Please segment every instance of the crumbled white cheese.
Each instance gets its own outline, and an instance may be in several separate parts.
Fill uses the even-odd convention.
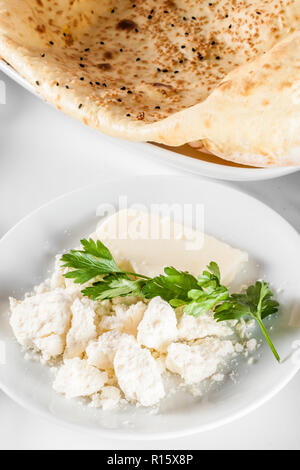
[[[71,314],[71,306],[73,299],[65,289],[58,288],[52,291],[39,294],[30,297],[26,297],[23,301],[19,302],[11,298],[11,313],[10,324],[19,343],[26,348],[40,350],[46,359],[57,356],[62,354],[65,346],[66,334],[70,324]]]
[[[238,343],[235,345],[235,350],[238,354],[239,353],[243,352],[244,348],[242,344]]]
[[[107,375],[105,372],[101,372],[96,368],[88,364],[86,360],[82,360],[78,358],[65,360],[64,365],[59,368],[53,385],[54,390],[62,394],[66,395],[67,398],[71,398],[89,396],[101,390],[104,385],[107,381]]]
[[[173,343],[169,346],[166,361],[167,368],[172,372],[177,373],[182,377],[186,384],[193,384],[198,383],[216,373],[218,367],[222,362],[226,355],[234,353],[234,349],[231,341],[222,341],[218,338],[208,337],[197,342],[197,344],[191,346],[181,343]]]
[[[244,339],[249,337],[249,335],[251,328],[255,325],[255,321],[254,319],[246,320],[242,318],[237,322],[237,323],[235,326],[236,329],[241,338]]]
[[[166,371],[165,356],[163,356],[155,357],[155,352],[153,352],[152,356],[155,358],[157,366],[158,366],[160,372],[163,373]]]
[[[91,341],[88,345],[86,349],[87,360],[89,364],[101,369],[105,370],[113,368],[113,364],[115,355],[118,348],[122,340],[130,337],[130,336],[117,330],[112,330],[102,334],[96,341]]]
[[[107,299],[100,302],[96,302],[96,311],[98,316],[101,317],[107,315],[111,315],[112,309],[112,304],[111,300]]]
[[[149,350],[141,348],[133,338],[131,341],[122,341],[116,353],[114,361],[114,368],[118,383],[127,400],[137,402],[144,406],[152,406],[156,404],[165,396],[165,392],[160,371],[156,363]]]
[[[61,255],[57,255],[53,274],[20,302],[11,298],[11,325],[18,342],[29,351],[30,356],[38,356],[43,365],[50,362],[56,366],[53,389],[69,398],[86,397],[92,406],[110,410],[125,402],[133,402],[138,406],[157,406],[161,399],[174,393],[181,388],[199,396],[200,390],[199,383],[210,376],[210,383],[223,380],[223,376],[218,369],[225,357],[235,352],[244,352],[245,355],[256,348],[256,342],[247,334],[251,323],[242,321],[216,323],[211,313],[204,314],[197,318],[185,315],[176,317],[175,310],[158,296],[150,301],[132,297],[93,302],[83,296],[81,290],[92,283],[75,284],[73,279],[63,277],[67,270],[61,261]],[[162,268],[162,256],[173,259],[178,250],[174,244],[169,251],[169,240],[153,261],[144,260],[145,249],[139,251],[140,260],[128,255],[127,249],[119,251],[121,240],[117,240],[114,248],[118,265],[131,273],[139,265],[143,274],[149,269],[159,275]],[[224,258],[221,268],[227,269],[226,277],[235,269],[238,260],[246,259],[246,255],[206,236],[206,248],[201,251],[203,267],[209,262],[211,252],[217,253],[220,260]],[[178,268],[186,266],[187,271],[194,272],[189,266],[190,262],[198,275],[201,271],[199,258],[184,252],[181,257]],[[237,331],[246,339],[241,344],[223,339]],[[123,245],[136,253],[136,242]]]
[[[137,339],[139,344],[159,351],[164,351],[170,343],[176,340],[178,335],[177,326],[177,321],[174,309],[166,302],[159,297],[155,297],[150,302],[145,312],[142,320],[138,326],[138,332]]]
[[[213,374],[212,379],[216,382],[222,382],[224,379],[224,374],[218,373],[214,375]]]
[[[257,347],[257,340],[255,338],[251,338],[253,339],[248,340],[246,346],[247,346],[247,350],[250,352],[256,351],[255,350]]]
[[[25,297],[30,297],[34,295],[45,293],[50,291],[51,290],[50,285],[50,279],[48,279],[39,285],[34,287],[33,292],[31,293],[26,294]]]
[[[51,289],[60,288],[65,288],[66,286],[66,278],[63,276],[66,270],[66,269],[62,267],[61,254],[57,254],[55,258],[55,262],[54,271],[50,279],[50,287]]]
[[[43,358],[46,362],[62,354],[65,346],[65,340],[64,336],[53,334],[49,335],[49,336],[41,338],[35,338],[34,343],[35,349],[42,353]]]
[[[101,402],[101,406],[103,410],[110,410],[116,408],[119,403],[121,398],[121,394],[119,389],[115,387],[111,386],[106,386],[102,389],[100,398]]]
[[[179,322],[178,329],[180,339],[188,341],[192,341],[196,339],[200,339],[209,336],[213,336],[224,337],[232,335],[233,333],[232,329],[224,322],[216,322],[213,317],[213,316],[208,313],[207,314],[203,314],[197,318],[193,317],[194,316],[183,314]]]
[[[140,301],[135,304],[130,305],[128,309],[123,312],[121,306],[116,306],[115,309],[117,317],[121,320],[122,324],[122,331],[128,334],[136,335],[138,326],[143,317],[144,313],[146,309],[146,305]]]
[[[101,390],[101,392],[96,393],[91,396],[91,401],[89,404],[90,407],[103,409],[105,411],[112,410],[117,408],[121,401],[121,394],[120,389],[114,386],[109,386],[105,385]]]
[[[119,329],[121,331],[128,334],[135,335],[137,334],[137,329],[138,325],[142,319],[146,309],[146,305],[140,301],[135,304],[129,306],[129,307],[123,304],[115,304],[114,309],[116,315],[107,316],[103,317],[100,323],[100,328],[103,330]]]
[[[66,348],[63,356],[67,359],[81,356],[84,352],[89,342],[97,337],[97,334],[95,322],[95,304],[87,298],[79,299],[77,298],[73,303],[71,307],[72,317],[71,329],[68,332],[66,339]]]

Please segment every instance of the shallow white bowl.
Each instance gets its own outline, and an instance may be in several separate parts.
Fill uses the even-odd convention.
[[[116,145],[127,148],[133,152],[138,152],[156,160],[184,171],[216,179],[238,181],[254,181],[271,179],[290,174],[299,171],[299,167],[265,168],[253,168],[235,164],[222,159],[199,152],[187,145],[180,147],[167,147],[146,143],[137,143],[115,139]],[[3,61],[0,60],[0,69],[11,78],[36,96],[40,97],[32,86],[11,67]]]
[[[293,348],[300,337],[299,259],[300,249],[299,235],[286,221],[265,205],[243,193],[213,182],[199,181],[192,177],[178,177],[152,176],[126,179],[115,182],[107,182],[85,188],[59,198],[44,206],[21,221],[0,241],[0,341],[4,341],[6,349],[6,363],[0,366],[0,387],[13,399],[25,407],[53,419],[106,436],[130,439],[156,439],[181,436],[214,428],[239,418],[262,404],[282,389],[296,373],[300,365]],[[206,232],[248,252],[250,259],[247,271],[239,282],[251,282],[258,278],[264,277],[271,282],[273,289],[284,288],[278,297],[283,306],[279,317],[266,322],[268,328],[272,325],[271,335],[282,359],[282,364],[278,365],[265,342],[257,353],[257,362],[250,367],[245,359],[241,359],[237,367],[236,383],[229,379],[211,390],[201,398],[191,398],[184,394],[178,395],[164,402],[158,415],[153,415],[142,409],[131,408],[125,411],[105,412],[80,406],[76,401],[69,401],[58,395],[51,389],[52,375],[47,367],[35,362],[26,361],[20,347],[14,339],[9,324],[8,297],[12,295],[20,298],[35,285],[48,276],[55,254],[78,245],[79,239],[93,231],[100,218],[96,216],[97,206],[104,203],[114,204],[117,209],[120,194],[128,196],[128,204],[139,203],[147,206],[157,203],[204,204]],[[261,339],[260,331],[255,331],[256,338]]]

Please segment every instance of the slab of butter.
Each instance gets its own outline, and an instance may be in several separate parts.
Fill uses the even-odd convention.
[[[180,270],[189,272],[197,277],[207,266],[212,261],[217,262],[220,268],[223,283],[228,284],[234,279],[242,264],[248,260],[248,254],[232,247],[212,237],[178,223],[173,222],[170,218],[162,217],[156,214],[130,209],[116,212],[116,213],[106,218],[99,226],[93,236],[102,241],[109,248],[117,262],[127,269],[132,267],[135,272],[151,277],[161,274],[165,266],[172,266]]]

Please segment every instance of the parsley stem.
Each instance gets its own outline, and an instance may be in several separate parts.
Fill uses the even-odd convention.
[[[274,355],[278,362],[280,362],[280,357],[275,347],[272,342],[266,329],[264,325],[262,320],[259,318],[255,317],[255,318],[258,322],[261,329],[272,351]]]
[[[143,279],[150,280],[151,278],[147,276],[136,273],[129,272],[125,271],[120,271],[124,274],[130,275],[136,277],[142,278]]]

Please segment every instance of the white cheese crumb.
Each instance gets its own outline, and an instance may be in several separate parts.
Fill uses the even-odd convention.
[[[122,341],[116,353],[114,361],[114,368],[119,385],[125,396],[128,401],[134,401],[144,406],[152,406],[158,403],[165,395],[164,388],[160,372],[155,360],[147,349],[142,349],[132,337],[132,341]]]
[[[96,302],[96,312],[99,317],[107,315],[111,315],[112,302],[108,299],[107,299],[100,302]]]
[[[66,278],[63,275],[66,270],[66,269],[62,267],[61,254],[57,254],[55,258],[55,264],[54,271],[51,277],[49,282],[51,290],[52,289],[59,288],[63,288],[67,287],[65,282]]]
[[[34,345],[37,350],[42,352],[43,359],[47,362],[54,358],[62,354],[65,346],[65,337],[54,334],[48,336],[43,338],[38,338],[34,340]]]
[[[89,364],[101,369],[105,370],[113,368],[113,364],[115,355],[118,348],[122,340],[132,337],[123,333],[118,330],[112,330],[102,334],[97,340],[89,343],[86,349],[87,359]]]
[[[155,349],[159,351],[164,351],[171,342],[175,341],[178,335],[177,326],[177,321],[174,309],[166,302],[159,297],[155,297],[150,302],[144,314],[144,316],[138,327],[138,332],[137,339],[138,343],[151,349]]]
[[[235,350],[238,354],[239,353],[243,352],[244,348],[242,344],[238,343],[235,345]]]
[[[227,326],[225,322],[216,322],[212,315],[207,314],[203,314],[197,318],[190,315],[184,315],[180,319],[178,328],[179,334],[179,338],[188,341],[192,341],[196,339],[200,339],[209,336],[215,336],[222,337],[229,336],[233,334],[233,332],[231,328]]]
[[[246,339],[249,337],[250,331],[254,326],[255,324],[255,319],[245,320],[242,317],[237,323],[235,327],[238,333],[242,339]]]
[[[111,386],[106,386],[102,388],[100,399],[103,410],[111,410],[117,407],[119,403],[121,398],[121,394],[119,389],[115,387]]]
[[[98,392],[90,396],[90,402],[88,404],[89,407],[94,408],[102,408],[101,398],[101,394],[102,393]]]
[[[112,386],[104,386],[100,392],[95,394],[91,396],[91,401],[89,406],[95,408],[102,408],[104,411],[116,409],[120,403],[121,399],[121,394],[120,390],[116,387]]]
[[[27,349],[35,349],[40,350],[46,360],[60,355],[64,352],[66,334],[70,324],[72,298],[65,289],[58,288],[51,291],[27,297],[21,302],[11,299],[11,313],[10,323],[18,342]]]
[[[247,345],[247,350],[250,352],[256,351],[255,350],[257,347],[257,340],[254,338],[253,338],[248,341],[247,342],[246,347]]]
[[[104,385],[107,381],[107,375],[105,372],[101,372],[96,368],[88,364],[86,360],[82,360],[78,358],[65,360],[64,365],[59,368],[53,385],[54,390],[59,393],[66,395],[67,398],[72,398],[92,395],[101,390]]]
[[[238,332],[241,338],[244,339],[246,337],[247,331],[247,327],[246,323],[244,319],[240,319],[237,323],[236,325],[236,329]]]
[[[97,333],[95,323],[95,317],[94,302],[93,302],[86,298],[80,299],[77,298],[71,306],[72,316],[72,324],[66,338],[66,348],[63,356],[67,359],[81,356],[85,350],[89,342],[97,337]]]
[[[220,382],[224,380],[224,374],[219,373],[214,375],[213,374],[212,379],[216,382]]]
[[[100,323],[100,329],[105,330],[118,329],[123,332],[129,334],[136,336],[137,330],[138,325],[142,319],[146,309],[146,305],[140,301],[135,304],[129,306],[129,307],[123,304],[114,304],[115,315],[103,317]]]
[[[152,355],[156,361],[157,366],[158,366],[160,372],[163,373],[166,371],[165,356],[155,357],[155,354],[154,351]]]
[[[166,362],[167,368],[172,372],[177,373],[182,377],[186,384],[193,384],[198,383],[216,373],[218,367],[226,356],[233,353],[234,349],[231,341],[222,341],[216,338],[209,337],[198,341],[197,344],[190,346],[186,344],[178,343],[172,343],[169,347]]]

